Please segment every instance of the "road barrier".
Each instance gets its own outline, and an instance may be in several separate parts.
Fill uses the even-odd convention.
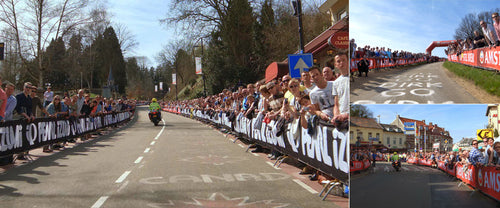
[[[423,57],[421,58],[367,58],[365,59],[369,61],[369,69],[378,69],[390,67],[401,66],[409,65],[418,63],[427,62],[429,58]],[[358,65],[357,65],[360,60],[363,60],[360,58],[353,58],[355,59],[351,59],[351,72],[358,71]]]
[[[302,128],[299,121],[286,124],[284,131],[280,136],[276,136],[277,130],[275,127],[275,121],[272,121],[268,124],[257,118],[249,119],[240,114],[231,116],[230,113],[226,113],[211,111],[204,111],[192,109],[172,108],[163,108],[164,111],[180,114],[222,126],[235,132],[240,136],[252,142],[270,149],[274,149],[284,154],[294,158],[332,177],[339,179],[340,181],[347,182],[349,171],[348,154],[349,156],[348,140],[349,138],[347,129],[341,131],[331,126],[323,124],[319,124],[316,128],[313,135],[309,135],[307,130]],[[229,118],[234,117],[233,123]],[[257,128],[259,123],[261,123],[261,127]]]
[[[122,112],[118,113],[108,113],[92,117],[87,116],[76,118],[38,118],[33,121],[28,123],[26,120],[20,120],[1,122],[0,125],[0,157],[23,152],[46,145],[64,141],[114,125],[129,120],[133,114],[132,112]]]
[[[438,168],[446,173],[459,179],[464,183],[469,185],[475,189],[480,191],[485,194],[498,201],[500,201],[500,170],[496,170],[496,167],[486,166],[482,167],[470,165],[464,165],[457,163],[451,168],[446,164],[442,161],[438,161]],[[407,162],[412,164],[430,166],[431,160],[420,159],[410,158]]]
[[[500,47],[496,46],[491,48],[487,47],[471,50],[464,51],[458,54],[448,54],[448,60],[452,62],[458,63],[474,67],[490,70],[496,71],[500,71]]]
[[[351,161],[350,173],[351,172],[353,172],[360,171],[368,169],[371,165],[370,161],[365,159],[366,160],[360,161]]]

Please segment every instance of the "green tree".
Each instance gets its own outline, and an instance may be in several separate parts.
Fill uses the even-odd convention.
[[[366,106],[362,105],[359,105],[355,104],[350,106],[350,116],[355,117],[369,118],[373,118],[373,112],[370,111]]]
[[[45,61],[42,61],[44,70],[47,76],[46,75],[44,83],[51,83],[52,86],[57,89],[67,89],[69,86],[69,74],[67,70],[67,66],[65,57],[66,53],[65,44],[61,36],[58,39],[52,40],[44,53],[45,54],[40,57],[44,57]]]

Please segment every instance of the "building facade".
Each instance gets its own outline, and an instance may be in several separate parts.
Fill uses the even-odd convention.
[[[499,113],[499,108],[500,104],[490,104],[487,106],[486,115],[488,118],[488,129],[493,129],[495,133],[494,132],[494,137],[498,137],[500,129],[499,128],[500,124]]]

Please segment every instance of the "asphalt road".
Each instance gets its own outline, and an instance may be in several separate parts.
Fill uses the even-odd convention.
[[[280,169],[276,169],[267,163],[265,157],[244,152],[242,146],[233,143],[219,132],[199,122],[172,114],[162,113],[166,124],[155,127],[148,119],[143,107],[131,123],[109,134],[77,146],[37,160],[32,163],[11,169],[0,175],[0,207],[177,207],[339,207],[334,202],[320,200],[316,193],[312,193],[298,183],[295,176]]]
[[[390,163],[386,162],[377,162],[376,167],[371,171],[351,175],[351,208],[378,207],[388,208],[393,207],[418,208],[455,208],[478,207],[486,208],[491,207],[497,207],[498,203],[494,200],[486,196],[479,192],[475,192],[466,185],[459,186],[460,182],[444,173],[439,170],[428,167],[419,166],[403,163],[402,168],[400,172],[395,172]]]
[[[405,69],[393,69],[376,72],[370,72],[367,77],[362,77],[356,78],[355,82],[351,82],[351,89],[350,100],[355,104],[442,104],[465,103],[481,103],[471,95],[461,86],[447,76],[445,70],[442,66],[443,62],[437,62],[435,63],[427,64]]]

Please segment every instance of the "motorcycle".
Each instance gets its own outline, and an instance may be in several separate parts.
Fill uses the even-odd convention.
[[[400,161],[394,161],[396,162],[392,162],[392,165],[396,171],[399,171],[401,167],[401,165]]]
[[[161,120],[161,112],[157,111],[150,111],[149,114],[149,118],[151,122],[153,122],[155,126],[158,126],[158,124]]]

